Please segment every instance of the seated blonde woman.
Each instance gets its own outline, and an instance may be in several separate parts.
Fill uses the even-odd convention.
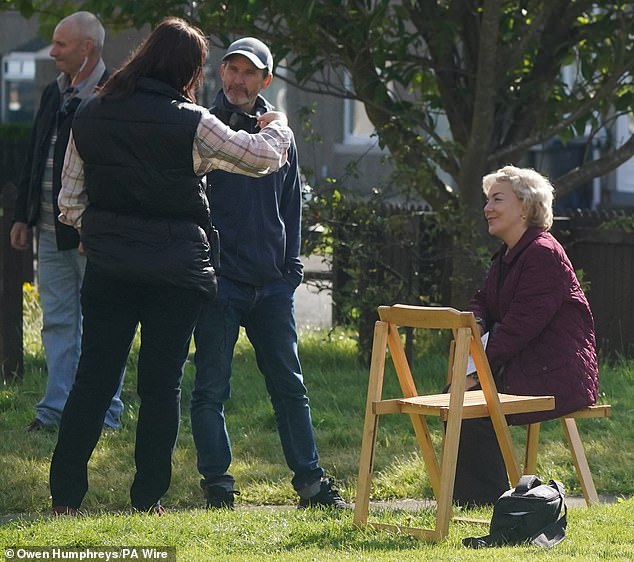
[[[598,395],[598,369],[595,345],[594,321],[589,305],[570,261],[563,248],[549,232],[553,219],[552,206],[554,189],[550,182],[535,170],[508,166],[483,177],[483,191],[487,200],[484,211],[490,234],[501,240],[502,245],[494,255],[483,286],[476,291],[467,308],[474,313],[482,332],[490,332],[486,351],[499,392],[526,395],[554,395],[557,406],[552,411],[509,416],[509,424],[522,424],[555,418],[595,403]],[[463,422],[454,494],[454,500],[461,505],[491,504],[509,487],[505,466],[489,419],[480,419]]]

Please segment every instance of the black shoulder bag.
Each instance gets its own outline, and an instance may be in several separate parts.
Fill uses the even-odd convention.
[[[471,537],[463,539],[463,545],[472,548],[526,544],[531,544],[543,547],[551,547],[559,543],[565,538],[567,522],[567,510],[563,485],[559,482],[552,480],[547,484],[543,484],[535,475],[523,475],[516,487],[503,493],[494,505],[489,534],[482,537]]]

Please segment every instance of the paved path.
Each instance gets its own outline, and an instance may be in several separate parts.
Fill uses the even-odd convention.
[[[421,509],[433,507],[436,501],[429,499],[418,500],[414,499],[402,499],[397,500],[378,502],[370,502],[370,507],[374,509],[401,509],[407,511],[415,511]],[[48,517],[48,511],[42,514],[34,513],[16,513],[0,514],[0,526],[15,520],[33,521],[44,517]],[[241,505],[237,504],[236,510],[254,510],[271,511],[295,509],[297,505]],[[566,496],[566,505],[570,508],[586,508],[585,500],[580,496]],[[612,504],[618,501],[617,496],[600,496],[600,502],[603,504]],[[177,509],[173,510],[167,505],[167,512],[188,511],[192,511],[192,509]],[[204,507],[201,503],[200,510]]]
[[[315,276],[323,278],[328,272],[327,266],[323,264],[321,257],[317,256],[301,257],[304,264],[306,280],[298,288],[295,294],[295,300],[296,322],[299,330],[307,330],[315,328],[330,328],[332,324],[332,298],[330,289],[324,290],[317,290]],[[329,285],[327,281],[322,280],[318,283]]]
[[[417,500],[415,499],[398,500],[381,502],[370,502],[371,507],[398,509],[413,511],[434,506],[436,501],[429,499]],[[581,508],[586,507],[585,499],[581,496],[566,496],[565,500],[566,504],[570,508]],[[600,495],[599,498],[601,504],[610,504],[617,503],[618,499],[616,496]]]

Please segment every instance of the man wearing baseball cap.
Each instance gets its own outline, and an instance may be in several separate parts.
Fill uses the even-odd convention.
[[[294,474],[292,484],[299,496],[299,507],[330,506],[337,509],[349,508],[329,479],[325,478],[316,447],[307,392],[297,351],[297,334],[294,313],[294,292],[303,279],[303,265],[300,259],[301,188],[296,146],[294,142],[288,150],[287,164],[277,172],[261,178],[249,178],[218,170],[209,173],[207,179],[212,221],[220,235],[220,256],[217,299],[205,305],[195,331],[196,352],[195,357],[196,375],[191,405],[192,432],[197,450],[197,464],[208,508],[233,508],[236,493],[234,478],[228,471],[233,458],[224,417],[224,403],[230,396],[230,380],[234,348],[242,325],[254,349],[258,366],[263,375],[272,404],[283,451],[287,464]],[[258,131],[258,116],[273,108],[260,93],[272,82],[273,58],[269,49],[262,41],[252,37],[237,39],[228,47],[219,70],[222,86],[210,111],[235,130]]]
[[[254,64],[257,68],[262,70],[267,69],[267,75],[273,75],[273,57],[268,47],[261,41],[256,38],[250,37],[235,40],[228,48],[222,60],[225,61],[237,54],[242,55]],[[266,87],[265,85],[262,89]]]

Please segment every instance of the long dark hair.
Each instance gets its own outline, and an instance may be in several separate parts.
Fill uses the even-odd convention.
[[[122,67],[112,74],[98,94],[107,99],[124,99],[130,96],[134,91],[138,78],[146,77],[163,81],[191,100],[195,100],[196,91],[202,80],[204,63],[208,52],[207,41],[201,30],[182,19],[173,17],[163,19],[131,55]]]

